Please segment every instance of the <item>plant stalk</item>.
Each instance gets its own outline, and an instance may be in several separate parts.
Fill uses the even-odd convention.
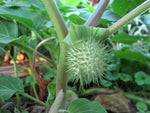
[[[64,94],[62,90],[61,89],[57,96],[49,112],[50,113],[58,113],[59,108],[63,100],[64,96]]]
[[[58,9],[56,4],[55,4],[54,0],[43,0],[43,2],[47,10],[51,20],[55,28],[59,39],[60,45],[60,50],[59,63],[57,69],[57,78],[56,83],[57,81],[56,86],[56,93],[57,95],[62,88],[63,91],[65,96],[66,93],[67,81],[67,75],[65,71],[65,56],[66,50],[65,46],[62,42],[64,38],[65,38],[68,33],[68,29],[60,13],[59,9]],[[64,100],[63,100],[61,108],[65,108],[65,97]]]
[[[18,47],[14,46],[14,59],[13,57],[14,65],[14,72],[16,77],[18,77],[17,64],[16,65],[17,56],[17,52],[18,54],[17,49],[17,48]],[[20,97],[18,93],[16,93],[17,103],[17,107],[20,112],[21,110],[21,101]]]
[[[148,0],[146,1],[140,5],[136,8],[134,9],[130,12],[115,23],[111,26],[108,28],[109,32],[109,36],[110,35],[116,31],[124,25],[126,24],[140,14],[146,10],[150,8],[150,0]]]
[[[49,108],[50,108],[50,105],[47,104],[31,96],[23,92],[17,92],[18,94],[23,95],[23,96],[28,98],[36,102]]]
[[[148,105],[150,105],[150,100],[139,97],[129,93],[125,93],[125,96],[133,100],[142,102]]]
[[[105,9],[107,6],[109,2],[109,0],[101,0],[97,7],[93,13],[89,18],[85,24],[85,26],[96,26],[102,15],[104,13]]]

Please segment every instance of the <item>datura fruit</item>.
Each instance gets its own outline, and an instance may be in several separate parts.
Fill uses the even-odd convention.
[[[95,83],[99,83],[98,82],[100,78],[101,80],[107,71],[108,61],[108,53],[107,46],[101,43],[96,42],[92,41],[82,41],[81,43],[74,45],[69,48],[67,52],[66,66],[68,74],[75,82],[75,83],[79,81],[82,88],[86,85],[90,84],[91,82]]]

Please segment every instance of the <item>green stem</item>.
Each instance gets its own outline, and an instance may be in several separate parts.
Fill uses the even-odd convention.
[[[35,85],[32,85],[33,91],[36,98],[36,99],[40,100],[39,99],[37,92]]]
[[[59,62],[57,70],[57,79],[56,90],[56,94],[58,94],[58,93],[62,88],[65,96],[67,84],[67,75],[65,71],[65,65],[64,67],[65,61],[65,56],[66,50],[65,46],[62,42],[64,38],[65,38],[68,33],[68,29],[60,13],[60,12],[55,3],[54,0],[43,0],[43,2],[47,10],[51,20],[55,28],[59,39],[60,45],[60,53]],[[63,100],[61,108],[65,108],[65,97],[64,100]]]
[[[50,108],[50,105],[47,104],[31,96],[23,92],[17,92],[18,94],[23,95],[23,96],[28,98],[36,102],[49,108]]]
[[[17,48],[18,47],[14,46],[14,68],[15,76],[18,77],[17,64],[16,65],[17,55]]]
[[[17,48],[18,47],[14,46],[14,61],[13,59],[14,63],[14,72],[16,77],[18,77],[17,64],[16,65],[17,56],[18,50],[17,52]],[[17,103],[18,110],[21,111],[21,101],[20,97],[18,93],[16,93]]]
[[[142,102],[148,105],[150,105],[150,100],[143,98],[139,97],[129,93],[125,93],[125,96],[133,100]]]
[[[93,13],[90,17],[85,24],[85,26],[96,26],[101,17],[105,10],[105,9],[107,6],[109,2],[109,0],[101,0],[97,7]]]
[[[124,25],[126,24],[140,14],[146,10],[150,8],[150,0],[145,1],[143,4],[142,4],[130,12],[125,16],[119,20],[118,21],[108,28],[109,32],[110,35],[116,31]]]

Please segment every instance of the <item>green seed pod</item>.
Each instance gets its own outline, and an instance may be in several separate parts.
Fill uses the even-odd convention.
[[[80,43],[79,44],[69,48],[67,52],[66,66],[67,68],[68,75],[76,82],[80,80],[81,87],[83,88],[84,85],[87,85],[91,83],[91,82],[96,83],[98,83],[98,78],[101,79],[102,79],[104,74],[106,73],[107,69],[106,69],[108,65],[108,51],[105,49],[108,47],[103,44],[95,42],[87,41],[88,42],[82,41],[84,42]]]

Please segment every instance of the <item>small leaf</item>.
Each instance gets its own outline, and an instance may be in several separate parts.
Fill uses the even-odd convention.
[[[149,85],[150,84],[149,80],[150,82],[150,76],[145,73],[146,72],[140,71],[136,73],[135,72],[134,78],[135,76],[135,82],[139,85],[145,85],[145,84]]]
[[[72,102],[72,104],[68,107],[67,111],[70,113],[107,113],[105,109],[98,103],[93,101],[94,102],[91,102],[86,99],[82,98],[83,99],[78,99]]]
[[[125,82],[132,81],[132,77],[130,75],[123,73],[118,73],[119,78],[123,81]]]
[[[109,87],[113,84],[112,83],[106,80],[101,80],[100,83],[105,87]]]
[[[144,36],[131,36],[127,34],[122,32],[123,33],[120,33],[116,35],[112,38],[111,37],[111,41],[122,43],[127,44],[132,44],[138,41],[139,40],[146,41],[144,42],[149,42],[150,41],[150,37]]]
[[[147,105],[146,104],[141,102],[137,102],[136,104],[136,108],[140,111],[147,111],[148,109]]]
[[[70,14],[72,15],[68,15],[70,16],[68,17],[71,22],[75,24],[81,25],[85,23],[85,20],[83,19],[79,16],[75,14]]]
[[[9,99],[12,95],[16,93],[17,91],[24,92],[23,83],[24,82],[20,79],[15,77],[9,76],[0,75],[0,96],[5,100]]]

